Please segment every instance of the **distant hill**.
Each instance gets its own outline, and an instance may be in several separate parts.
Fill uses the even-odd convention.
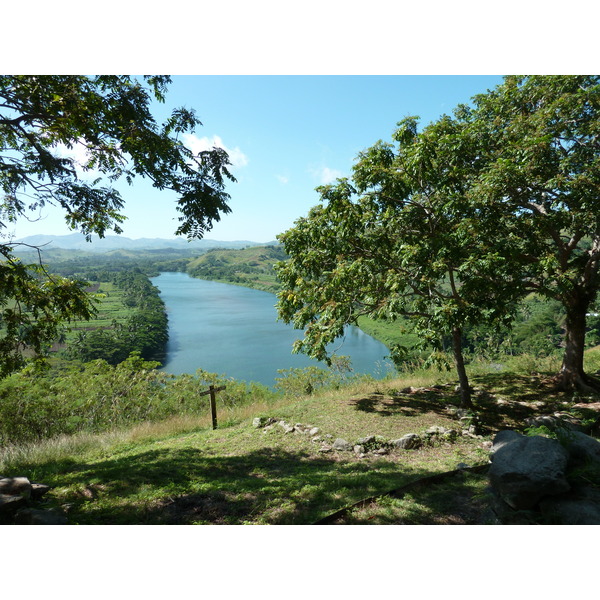
[[[142,250],[165,249],[169,248],[185,250],[195,250],[203,251],[213,248],[225,248],[238,249],[265,244],[249,241],[222,241],[206,239],[196,240],[189,242],[183,238],[170,239],[154,238],[147,238],[133,239],[122,236],[107,236],[103,238],[94,235],[91,242],[87,242],[84,235],[80,233],[74,233],[69,235],[57,236],[40,234],[19,239],[14,241],[33,246],[44,246],[46,250],[58,248],[72,250],[79,250],[91,252],[109,252],[115,250]]]
[[[257,289],[274,293],[278,291],[280,286],[273,267],[275,263],[288,259],[282,246],[276,243],[271,245],[254,246],[243,249],[221,249],[209,250],[188,263],[186,270],[190,275],[199,278],[238,284]]]

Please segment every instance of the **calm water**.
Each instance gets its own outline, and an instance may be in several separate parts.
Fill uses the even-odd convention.
[[[301,332],[277,320],[276,297],[272,294],[238,286],[196,279],[184,273],[165,272],[151,280],[157,286],[165,303],[169,320],[169,342],[167,348],[167,358],[163,370],[171,374],[194,373],[200,368],[210,372],[222,374],[241,380],[259,382],[269,386],[274,385],[278,370],[312,365],[325,366],[304,356],[291,353],[292,343],[303,336]],[[381,377],[390,369],[389,352],[385,346],[355,327],[348,327],[344,340],[337,340],[334,346],[338,355],[351,356],[354,372]]]

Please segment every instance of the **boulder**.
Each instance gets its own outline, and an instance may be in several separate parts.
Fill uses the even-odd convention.
[[[590,487],[586,487],[561,496],[545,498],[540,503],[540,509],[545,521],[550,524],[579,525],[596,525],[600,524],[600,491]]]
[[[17,495],[0,494],[0,523],[12,518],[17,511],[27,505],[27,500],[23,496]]]
[[[544,426],[553,431],[558,431],[562,430],[571,431],[580,431],[583,429],[580,422],[576,419],[568,415],[560,413],[556,413],[552,415],[543,415],[531,417],[525,419],[525,424],[531,427],[539,427]]]
[[[14,477],[12,478],[6,478],[0,479],[0,494],[13,495],[19,495],[28,500],[31,496],[32,486],[29,480],[25,477]]]
[[[565,445],[569,454],[570,460],[573,464],[583,464],[591,462],[600,466],[600,442],[597,440],[579,431],[571,431],[562,439]]]
[[[60,512],[53,510],[43,510],[27,508],[18,511],[15,516],[15,524],[20,525],[66,525],[68,522],[66,516]]]
[[[354,446],[347,441],[341,438],[337,438],[333,443],[333,448],[334,450],[343,451],[352,451]]]
[[[358,444],[369,444],[375,441],[376,440],[376,436],[374,435],[370,435],[362,438],[359,438],[357,441]]]
[[[515,510],[531,509],[545,496],[558,495],[569,490],[570,486],[566,479],[566,471],[569,455],[558,441],[540,436],[527,437],[512,431],[501,431],[495,437],[491,455],[492,461],[489,472],[489,478],[492,485],[504,502]]]
[[[31,497],[33,501],[38,500],[48,492],[51,488],[47,485],[36,483],[31,483]]]
[[[441,435],[445,434],[448,430],[445,428],[441,426],[433,426],[429,428],[428,428],[426,432],[424,433],[431,435]]]
[[[422,441],[418,434],[410,433],[398,439],[391,442],[395,447],[403,449],[413,449],[418,448],[422,445]]]
[[[449,429],[443,434],[442,435],[442,439],[452,442],[456,440],[458,438],[459,434],[457,430],[453,429]]]

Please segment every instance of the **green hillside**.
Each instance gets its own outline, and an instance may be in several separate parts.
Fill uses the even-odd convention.
[[[221,249],[211,250],[189,262],[186,270],[193,277],[242,285],[261,290],[275,293],[279,288],[273,267],[278,261],[285,260],[287,257],[282,247],[278,246],[258,246],[239,250]]]

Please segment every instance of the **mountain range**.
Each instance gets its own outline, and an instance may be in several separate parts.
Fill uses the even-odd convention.
[[[188,249],[201,251],[213,248],[228,248],[239,249],[251,246],[278,245],[276,241],[261,243],[243,240],[237,241],[222,241],[207,239],[188,241],[184,238],[167,239],[159,238],[145,238],[133,239],[122,236],[111,235],[101,238],[94,234],[91,242],[87,242],[84,235],[79,233],[59,236],[39,234],[22,238],[13,241],[27,245],[38,247],[42,246],[46,249],[61,248],[61,249],[80,250],[91,252],[109,252],[115,250],[146,250],[171,248],[184,250]]]

